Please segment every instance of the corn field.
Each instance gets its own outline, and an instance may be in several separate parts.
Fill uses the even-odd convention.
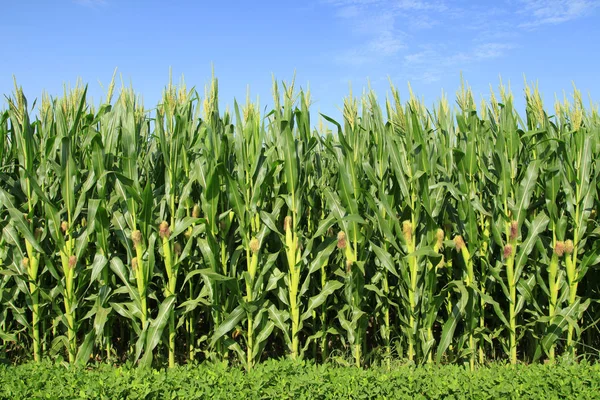
[[[526,114],[517,114],[510,89],[502,85],[479,105],[463,83],[452,107],[445,96],[429,110],[410,90],[406,103],[393,85],[383,102],[371,91],[344,99],[342,121],[311,112],[311,94],[291,84],[273,82],[272,110],[261,114],[259,102],[234,103],[231,111],[220,112],[217,80],[213,78],[203,94],[169,82],[156,109],[146,109],[132,88],[115,89],[114,78],[104,101],[97,106],[87,99],[87,87],[78,85],[57,99],[44,95],[37,106],[30,105],[18,85],[0,115],[0,350],[12,362],[49,357],[80,364],[94,360],[160,366],[205,361],[234,363],[249,368],[268,358],[335,360],[359,366],[389,365],[397,359],[415,363],[462,363],[472,368],[497,360],[517,362],[551,362],[560,357],[597,358],[600,350],[600,294],[599,187],[600,119],[596,106],[585,107],[579,90],[547,111],[536,86],[525,86]]]

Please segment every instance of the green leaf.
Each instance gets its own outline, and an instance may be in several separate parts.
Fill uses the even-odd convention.
[[[319,294],[313,296],[308,300],[308,304],[306,309],[301,317],[301,321],[307,320],[308,318],[312,317],[312,311],[324,303],[329,296],[335,291],[341,288],[344,285],[339,281],[330,281],[332,280],[326,282],[324,287],[320,290]]]
[[[459,301],[454,305],[451,313],[444,324],[437,349],[437,357],[436,357],[438,364],[441,360],[441,358],[452,342],[454,336],[454,332],[464,312],[469,296],[467,289],[464,287],[463,282],[455,281],[451,284],[458,289],[460,293]]]
[[[91,353],[92,353],[96,336],[95,330],[90,330],[86,335],[83,342],[79,347],[77,352],[76,357],[75,363],[81,365],[85,365],[90,358]]]
[[[157,317],[153,320],[151,322],[148,328],[143,358],[139,361],[141,366],[150,367],[152,362],[152,356],[154,348],[158,345],[160,338],[172,312],[176,301],[176,296],[173,295],[168,297],[160,304]]]
[[[42,254],[45,253],[44,252],[28,227],[23,214],[16,209],[11,207],[7,208],[11,218],[11,222],[13,225],[26,241],[30,243],[35,250]]]
[[[291,348],[291,341],[289,333],[291,330],[288,326],[289,314],[287,311],[278,309],[272,304],[268,309],[269,317],[270,319],[284,335],[285,343]]]
[[[521,243],[515,261],[515,274],[514,276],[515,282],[518,282],[520,276],[527,261],[529,255],[533,249],[538,237],[546,228],[549,222],[548,216],[542,211],[535,218],[528,228],[528,235],[524,242]]]
[[[232,330],[246,315],[246,311],[241,304],[235,308],[215,330],[211,338],[210,345],[212,348],[218,340]]]
[[[90,281],[88,287],[97,280],[103,270],[108,263],[108,259],[104,255],[100,253],[95,253],[94,260],[92,264],[91,269]]]
[[[371,241],[371,246],[380,262],[383,267],[387,269],[390,273],[397,277],[400,277],[396,269],[391,255],[380,247]]]
[[[528,164],[525,175],[521,181],[518,189],[516,201],[512,211],[516,221],[518,221],[519,226],[521,226],[528,212],[531,199],[534,190],[537,184],[537,180],[539,171],[540,160],[536,160]]]

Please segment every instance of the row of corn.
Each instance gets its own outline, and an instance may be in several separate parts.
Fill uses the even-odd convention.
[[[272,111],[261,115],[259,102],[234,103],[233,111],[219,112],[217,79],[212,79],[203,96],[183,84],[167,86],[158,107],[148,111],[131,88],[122,87],[116,97],[114,79],[98,108],[86,99],[86,88],[79,85],[58,98],[42,97],[38,107],[30,106],[18,85],[0,117],[0,347],[11,361],[61,356],[74,364],[94,359],[113,362],[131,361],[148,366],[207,360],[240,363],[249,368],[266,358],[288,356],[294,359],[336,360],[359,366],[403,360],[418,363],[463,363],[473,368],[494,359],[515,362],[553,361],[558,357],[594,357],[600,347],[599,321],[600,277],[600,230],[597,226],[600,120],[596,107],[584,107],[579,90],[547,111],[536,87],[525,86],[526,110],[522,117],[516,112],[511,92],[502,85],[478,106],[469,88],[462,85],[452,108],[445,96],[429,110],[411,91],[405,103],[394,86],[383,103],[371,91],[344,99],[342,122],[310,111],[310,92],[274,82]]]

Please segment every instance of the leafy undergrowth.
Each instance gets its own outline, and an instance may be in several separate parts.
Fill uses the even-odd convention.
[[[467,368],[456,365],[419,367],[399,366],[388,372],[385,368],[362,369],[286,361],[266,361],[249,372],[219,364],[207,364],[177,367],[169,370],[152,370],[124,366],[116,367],[103,364],[93,368],[67,367],[47,361],[39,364],[27,364],[16,366],[0,366],[0,399],[62,398],[139,399],[203,398],[210,399],[375,399],[429,398],[434,399],[470,398],[479,399],[517,398],[548,399],[554,398],[589,399],[600,397],[600,364],[540,364],[511,366],[495,364],[470,372]]]

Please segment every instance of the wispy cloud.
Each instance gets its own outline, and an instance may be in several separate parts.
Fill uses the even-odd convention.
[[[383,17],[389,19],[394,19],[405,17],[412,17],[418,14],[430,23],[433,21],[432,14],[447,11],[448,7],[444,1],[432,0],[324,0],[324,2],[337,8],[336,16],[349,19],[358,19],[378,17]],[[377,26],[371,27],[377,29]]]
[[[406,48],[406,46],[401,33],[394,33],[390,31],[386,31],[381,34],[376,38],[370,41],[368,45],[369,49],[374,52],[384,55],[392,55],[396,54],[400,50]]]
[[[74,3],[84,6],[91,7],[96,7],[103,6],[107,4],[107,0],[73,0]]]
[[[409,36],[407,29],[418,30],[428,29],[436,24],[435,14],[447,10],[445,3],[437,0],[322,0],[327,4],[334,7],[334,13],[337,18],[347,22],[350,30],[356,38],[356,44],[352,47],[340,51],[336,59],[345,64],[361,65],[376,63],[396,57],[404,50],[408,49],[407,40]]]
[[[483,60],[492,58],[496,58],[502,56],[505,52],[514,48],[515,46],[511,44],[505,43],[485,43],[479,45],[475,47],[472,54],[472,58],[477,61],[478,60]]]
[[[429,11],[442,12],[447,10],[448,8],[444,1],[426,0],[400,0],[391,2],[391,7],[396,10],[408,10]]]
[[[564,23],[591,14],[600,4],[600,0],[498,0],[493,7],[483,3],[464,0],[318,0],[333,8],[333,13],[341,23],[346,25],[351,37],[348,47],[340,49],[334,57],[340,64],[367,67],[372,71],[376,67],[426,82],[434,82],[449,74],[454,74],[459,70],[467,70],[488,60],[509,57],[513,49],[520,46],[524,35],[530,30],[544,25]]]
[[[409,20],[409,27],[413,30],[423,30],[430,29],[439,24],[439,21],[425,15],[421,18]]]
[[[588,15],[594,9],[600,6],[600,2],[596,0],[521,0],[522,8],[519,12],[523,15],[527,15],[526,22],[520,23],[520,27],[527,28],[532,28],[549,24],[557,24],[573,20]]]
[[[508,51],[516,47],[510,44],[489,42],[476,45],[464,51],[453,52],[445,46],[431,46],[421,51],[408,54],[403,57],[403,64],[406,70],[406,74],[413,80],[429,83],[439,81],[446,72],[450,71],[464,70],[479,62],[496,58],[501,57]]]

